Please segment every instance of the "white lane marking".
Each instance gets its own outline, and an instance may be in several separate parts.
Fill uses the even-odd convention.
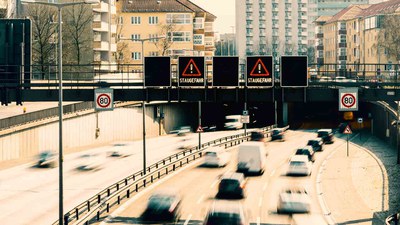
[[[197,204],[199,204],[203,201],[204,197],[204,193],[203,195],[200,195],[202,196],[198,199]]]
[[[275,168],[271,173],[270,175],[271,177],[275,174],[276,170]]]
[[[189,215],[184,224],[185,225],[187,225],[189,222],[192,216],[192,214],[189,214]]]
[[[257,225],[260,225],[260,219],[261,221],[260,217],[257,217]]]
[[[262,205],[262,198],[259,199],[259,204],[258,204],[260,208]]]
[[[220,181],[218,179],[216,180],[212,183],[210,187],[212,188],[216,187],[214,186]]]
[[[268,183],[265,183],[263,187],[263,192],[265,192],[268,186]]]
[[[100,223],[100,225],[105,225],[109,222],[112,222],[112,218],[115,218],[118,214],[122,213],[125,209],[131,205],[138,199],[147,193],[164,183],[170,179],[186,170],[194,167],[199,165],[201,163],[200,161],[192,164],[174,173],[172,173],[168,175],[164,178],[150,186],[141,191],[129,200],[124,203],[114,211],[110,214],[109,214],[105,220]]]

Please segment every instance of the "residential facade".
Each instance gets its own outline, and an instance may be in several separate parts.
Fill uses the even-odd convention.
[[[378,45],[378,36],[381,30],[383,19],[388,15],[392,15],[400,11],[400,0],[392,0],[376,4],[368,5],[352,5],[341,11],[328,20],[324,22],[322,18],[319,18],[317,24],[320,23],[322,33],[318,36],[323,38],[323,59],[321,64],[332,64],[329,66],[325,66],[325,69],[333,70],[338,69],[350,71],[354,73],[358,76],[375,76],[377,70],[386,71],[391,69],[389,65],[393,63],[397,64],[396,60],[389,57],[386,50]],[[380,66],[376,64],[389,64]],[[358,71],[366,71],[361,74]]]
[[[213,27],[215,16],[194,4],[188,0],[165,0],[159,1],[137,0],[125,0],[118,3],[120,33],[118,37],[120,41],[119,45],[127,45],[120,53],[120,57],[125,62],[136,64],[142,64],[143,57],[150,56],[154,56],[169,55],[176,59],[178,56],[193,55],[205,56],[210,62],[215,50],[214,43],[214,31]]]
[[[95,66],[95,70],[108,71],[112,71],[116,69],[115,65],[116,50],[117,52],[116,43],[116,21],[117,17],[115,0],[101,0],[100,3],[92,6],[93,10],[93,50],[94,58],[93,63],[99,66]]]
[[[276,56],[283,55],[307,55],[308,49],[315,46],[315,25],[314,21],[319,17],[324,15],[331,16],[351,4],[367,4],[369,0],[267,0],[236,0],[236,12],[237,44],[238,54],[242,59],[247,55],[272,55]]]

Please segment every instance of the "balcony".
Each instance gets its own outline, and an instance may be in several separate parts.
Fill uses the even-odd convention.
[[[247,33],[246,34],[247,37],[252,37],[253,36],[253,32],[249,32]]]
[[[341,42],[339,43],[338,44],[339,48],[346,48],[347,47],[347,43],[345,42]]]
[[[258,36],[262,37],[266,37],[266,33],[264,32],[262,32],[258,34],[260,35]]]
[[[111,33],[116,33],[117,31],[117,26],[115,25],[111,25]]]
[[[253,28],[253,25],[252,24],[248,24],[247,23],[246,28],[251,29]]]
[[[317,33],[316,36],[316,38],[323,38],[324,36],[324,34],[322,33]]]
[[[252,13],[253,12],[253,8],[251,7],[247,7],[246,10],[246,12],[248,12]]]
[[[93,21],[93,30],[96,31],[102,32],[100,31],[107,32],[108,30],[108,24],[107,22],[97,21]]]
[[[260,15],[259,20],[266,20],[266,17],[265,16],[261,16]]]
[[[251,39],[250,41],[246,41],[246,45],[253,45],[253,41]]]
[[[259,24],[259,28],[261,29],[265,29],[266,27],[266,25],[264,24]]]
[[[346,35],[347,33],[348,32],[344,29],[340,29],[339,32],[339,34]]]
[[[100,2],[100,4],[96,4],[91,7],[93,7],[93,11],[98,12],[108,12],[108,8],[109,4],[104,2]]]
[[[347,56],[341,56],[337,57],[339,58],[339,60],[343,61],[341,60],[346,61],[347,60]]]
[[[315,49],[320,50],[324,50],[324,46],[323,45],[319,45],[315,47],[317,48]]]
[[[252,21],[253,19],[251,15],[247,15],[246,18],[246,20]]]
[[[97,41],[93,42],[93,50],[98,51],[108,51],[109,49],[109,42],[105,41]]]

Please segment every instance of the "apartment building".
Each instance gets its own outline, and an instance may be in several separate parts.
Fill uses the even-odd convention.
[[[367,4],[369,0],[267,0],[236,0],[236,17],[237,39],[237,47],[239,56],[243,58],[247,55],[272,55],[273,53],[277,56],[282,55],[304,55],[308,52],[307,48],[311,48],[315,46],[316,30],[314,22],[321,16],[332,16],[342,9],[352,4]]]
[[[99,65],[94,67],[96,71],[97,70],[106,71],[111,71],[116,70],[115,64],[116,54],[117,49],[116,46],[116,9],[115,0],[101,0],[99,4],[92,5],[93,11],[93,48],[94,58],[93,63]]]
[[[119,18],[120,33],[118,34],[120,41],[119,45],[123,44],[128,46],[121,52],[119,57],[130,63],[137,64],[142,64],[142,57],[151,56],[169,55],[175,58],[179,56],[192,55],[206,56],[206,61],[211,61],[215,51],[214,40],[214,31],[213,27],[216,17],[188,0],[120,0],[117,5],[117,9],[120,13]]]
[[[360,71],[368,71],[363,76],[372,76],[376,74],[377,66],[372,64],[387,64],[396,63],[395,59],[388,56],[386,49],[379,47],[378,36],[385,16],[394,14],[400,11],[400,0],[392,0],[372,5],[352,5],[338,13],[321,25],[323,43],[324,63],[339,64],[337,68],[355,72]],[[390,70],[389,66],[384,66],[379,70]],[[334,64],[329,67],[335,67]],[[365,66],[363,64],[370,64]]]

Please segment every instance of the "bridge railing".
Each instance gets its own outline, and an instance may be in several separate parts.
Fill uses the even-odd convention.
[[[112,209],[116,207],[134,195],[155,182],[196,160],[203,156],[202,152],[210,146],[223,146],[226,148],[232,147],[250,139],[250,132],[246,135],[243,133],[224,137],[207,142],[201,145],[201,148],[195,147],[177,153],[163,159],[147,167],[145,173],[143,170],[135,173],[111,185],[67,212],[64,216],[64,224],[67,225],[72,224],[76,225],[85,224],[89,224],[94,221],[99,221],[104,214],[110,213]],[[272,125],[262,128],[268,137],[270,130],[277,126]],[[60,221],[56,221],[51,225],[58,225]]]

